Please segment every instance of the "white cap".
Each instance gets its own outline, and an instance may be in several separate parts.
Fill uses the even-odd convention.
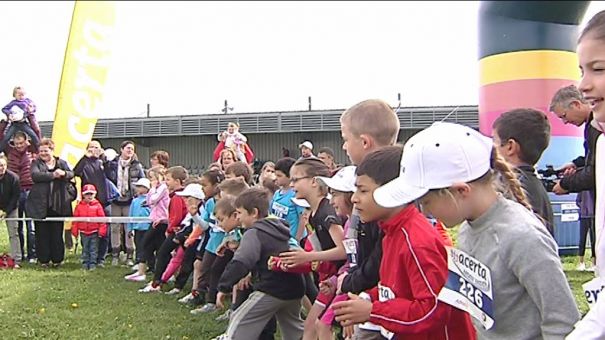
[[[316,177],[316,179],[323,182],[327,186],[332,189],[336,191],[343,192],[355,192],[356,188],[355,184],[356,176],[355,172],[356,170],[356,166],[347,166],[342,168],[335,174],[331,177]]]
[[[373,196],[378,205],[388,208],[396,207],[413,201],[421,197],[430,190],[446,188],[457,182],[469,182],[477,179],[487,173],[490,168],[490,163],[493,141],[472,128],[454,123],[436,122],[428,128],[417,133],[406,142],[402,155],[400,173],[399,177],[375,190]]]
[[[203,200],[205,197],[205,195],[200,184],[194,183],[187,185],[183,191],[177,192],[175,193],[179,196],[190,197],[198,198],[196,199]]]
[[[117,153],[114,149],[110,148],[108,148],[104,150],[104,154],[107,160],[107,161],[111,161],[115,159],[117,157]]]
[[[292,197],[291,200],[295,205],[305,208],[310,208],[310,205],[307,200],[303,199],[299,199],[295,197]]]
[[[138,186],[142,186],[148,189],[151,187],[150,180],[146,178],[141,178],[133,185]]]
[[[308,148],[312,150],[313,149],[313,145],[310,141],[306,141],[304,142],[299,145],[299,149],[303,147],[304,147]]]

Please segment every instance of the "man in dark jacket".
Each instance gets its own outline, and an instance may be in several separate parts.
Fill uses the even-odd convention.
[[[26,217],[25,203],[33,185],[31,170],[31,164],[35,157],[35,148],[27,138],[27,135],[23,132],[18,131],[14,135],[11,143],[9,143],[4,151],[7,158],[8,165],[8,169],[18,176],[20,185],[20,190],[18,204],[18,217]],[[18,221],[18,228],[22,257],[26,256],[23,249],[27,248],[27,258],[30,263],[35,263],[37,258],[35,247],[35,235],[33,226],[31,221]],[[4,138],[5,131],[0,130],[0,139]],[[24,237],[24,226],[27,234],[27,238]],[[27,244],[25,248],[25,241]]]
[[[7,159],[3,156],[0,159],[0,217],[15,218],[17,217],[18,209],[18,203],[20,195],[20,185],[18,176],[13,172],[8,169]],[[19,237],[17,221],[13,220],[14,221],[7,221],[8,234],[11,251],[11,256],[13,257],[16,266],[20,266],[22,259],[22,249]]]
[[[303,334],[303,322],[300,318],[301,299],[304,294],[304,284],[302,275],[268,270],[268,260],[272,257],[289,250],[290,229],[278,218],[268,218],[269,194],[265,189],[259,188],[246,189],[236,200],[235,204],[242,227],[247,229],[234,256],[225,269],[220,279],[218,287],[217,305],[221,308],[225,295],[231,293],[234,285],[252,273],[255,279],[253,285],[254,291],[244,303],[236,309],[231,318],[227,332],[227,337],[234,340],[243,339],[257,339],[268,321],[274,316],[276,317],[284,339],[300,339]]]

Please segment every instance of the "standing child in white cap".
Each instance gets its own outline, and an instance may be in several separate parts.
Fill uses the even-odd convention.
[[[450,260],[457,266],[464,277],[470,276],[471,280],[459,278],[459,290],[466,292],[475,291],[473,300],[468,299],[468,305],[475,306],[483,312],[482,317],[473,319],[479,338],[502,339],[527,339],[556,338],[561,339],[571,331],[575,322],[579,319],[579,314],[557,252],[557,245],[543,224],[531,211],[518,181],[506,162],[497,154],[492,140],[465,126],[448,123],[435,123],[431,127],[420,132],[407,141],[403,152],[399,177],[373,192],[377,205],[389,208],[408,203],[418,199],[424,210],[443,222],[447,226],[454,226],[462,222],[458,237],[459,256]],[[499,175],[517,202],[507,199],[495,189],[493,183]],[[486,323],[486,315],[494,321],[490,328]],[[451,267],[450,278],[454,272]]]
[[[135,249],[135,257],[136,267],[137,271],[125,277],[126,280],[141,282],[146,280],[145,269],[145,262],[143,241],[147,232],[151,226],[151,222],[127,223],[127,231],[134,237]],[[141,178],[134,184],[135,188],[136,196],[131,203],[129,211],[129,217],[149,217],[150,215],[151,209],[147,203],[147,195],[151,187],[151,181],[147,178]]]

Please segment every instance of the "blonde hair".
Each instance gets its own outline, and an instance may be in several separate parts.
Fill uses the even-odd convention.
[[[396,143],[400,127],[400,123],[396,114],[393,110],[385,101],[377,99],[369,99],[361,102],[349,108],[341,115],[340,120],[341,125],[347,124],[352,134],[357,136],[366,135],[372,137],[379,146],[385,146],[392,145]]]
[[[152,176],[153,177],[154,177],[161,181],[162,180],[163,180],[165,176],[166,170],[163,166],[155,166],[148,170],[147,171],[147,176],[150,180]]]
[[[22,90],[24,89],[20,86],[15,86],[13,90],[13,96],[14,98],[16,94],[18,92],[16,91]]]

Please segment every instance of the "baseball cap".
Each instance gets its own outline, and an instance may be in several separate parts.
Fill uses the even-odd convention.
[[[295,197],[292,197],[291,200],[294,204],[303,208],[310,208],[310,205],[307,200],[303,199],[299,199]]]
[[[446,188],[457,182],[470,182],[479,178],[488,172],[490,168],[490,163],[493,141],[472,128],[458,124],[443,122],[437,122],[411,137],[406,143],[403,150],[399,177],[376,189],[373,195],[377,204],[387,208],[393,208],[413,201],[421,197],[430,190]]]
[[[303,147],[304,147],[308,148],[312,150],[313,149],[313,145],[310,141],[306,141],[304,142],[299,145],[299,149]]]
[[[356,170],[356,166],[347,166],[342,168],[331,177],[316,177],[316,179],[322,182],[331,189],[342,192],[355,192],[356,190],[355,182],[356,178],[355,172]]]
[[[90,184],[86,184],[82,189],[82,193],[83,195],[85,194],[92,193],[96,194],[97,192],[97,191],[94,185]]]
[[[198,198],[196,199],[203,200],[205,197],[205,195],[200,184],[194,183],[187,185],[183,191],[177,192],[175,193],[179,196],[190,197]]]
[[[141,178],[133,185],[138,186],[142,186],[148,189],[150,189],[151,185],[150,180],[146,178]]]

